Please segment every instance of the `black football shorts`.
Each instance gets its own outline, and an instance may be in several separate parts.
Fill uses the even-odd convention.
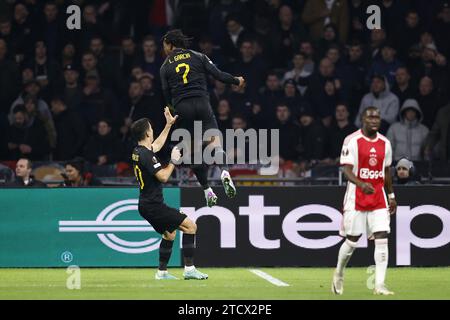
[[[209,98],[205,97],[192,97],[181,100],[175,107],[176,113],[179,117],[176,123],[178,129],[179,128],[188,129],[192,137],[194,132],[194,121],[201,121],[202,125],[203,134],[206,130],[211,129],[218,129],[218,125],[213,111],[209,101]]]
[[[143,203],[139,203],[138,209],[141,216],[150,223],[157,233],[164,234],[166,231],[170,233],[178,229],[181,224],[188,216],[175,209],[168,206],[163,203],[156,205],[150,205]]]

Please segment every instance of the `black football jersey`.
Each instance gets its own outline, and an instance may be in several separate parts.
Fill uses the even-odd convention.
[[[158,171],[162,169],[162,165],[154,153],[150,150],[143,146],[138,146],[134,148],[132,155],[133,170],[139,185],[140,191],[140,201],[151,204],[159,204],[163,202],[162,187],[161,183],[155,175]]]
[[[220,71],[206,55],[189,49],[175,49],[166,59],[160,70],[161,81],[166,103],[175,107],[178,102],[185,98],[192,97],[208,97],[207,80],[207,76],[211,75],[216,79],[228,84],[232,84],[239,85],[239,80],[227,73]]]

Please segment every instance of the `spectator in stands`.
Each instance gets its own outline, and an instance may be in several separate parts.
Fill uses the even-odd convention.
[[[22,158],[17,161],[15,171],[16,176],[15,180],[11,182],[6,184],[7,187],[36,187],[43,188],[47,186],[44,183],[35,179],[33,175],[31,174],[32,170],[32,161],[26,158]]]
[[[232,63],[238,60],[240,55],[239,53],[243,40],[249,37],[250,35],[241,23],[239,18],[236,14],[231,14],[227,16],[225,21],[226,25],[227,33],[221,40],[220,46],[224,54],[228,59],[228,63]]]
[[[229,87],[224,83],[218,80],[214,80],[214,85],[211,91],[210,92],[210,99],[211,105],[213,108],[213,110],[216,109],[220,100],[226,98],[229,94]]]
[[[198,43],[199,47],[199,51],[209,57],[211,61],[213,61],[215,65],[219,68],[223,68],[225,65],[225,59],[219,47],[215,46],[211,38],[212,37],[206,36],[208,35],[203,35],[200,39]]]
[[[17,45],[15,55],[17,63],[22,63],[24,60],[26,55],[30,54],[32,50],[30,47],[35,36],[35,28],[33,28],[32,19],[30,16],[30,11],[24,3],[20,2],[16,2],[14,6],[13,19],[13,30],[15,30],[15,37]]]
[[[245,160],[248,164],[249,160],[249,144],[250,142],[248,136],[246,136],[244,145],[240,145],[234,144],[234,150],[227,150],[228,157],[233,158],[235,164],[244,164],[238,161]],[[248,127],[247,128],[248,123],[244,115],[240,114],[235,114],[232,118],[231,122],[231,126],[233,130],[237,130],[242,129],[240,130],[246,131]]]
[[[161,58],[155,38],[150,35],[144,38],[142,44],[142,50],[143,54],[139,61],[139,64],[142,68],[143,72],[152,74],[156,79],[159,79],[159,70],[163,62],[162,58]]]
[[[315,61],[316,57],[315,53],[315,49],[312,42],[308,40],[303,40],[300,44],[300,52],[304,54],[305,56],[305,64],[304,68],[306,72],[311,73],[315,72]]]
[[[335,0],[331,1],[327,0],[307,0],[302,13],[302,21],[309,27],[310,35],[313,40],[318,40],[323,36],[324,26],[331,23],[336,25],[339,36],[339,41],[344,44],[347,40],[349,24],[349,14],[347,1],[339,0]]]
[[[362,43],[355,41],[348,46],[348,55],[340,71],[340,75],[342,82],[346,84],[343,94],[349,104],[348,106],[351,118],[353,118],[356,114],[361,100],[364,94],[365,87],[366,65]]]
[[[48,52],[48,56],[53,58],[59,56],[61,52],[65,38],[66,34],[65,30],[67,30],[65,23],[65,21],[60,13],[57,5],[55,1],[50,0],[45,3],[43,11],[44,15],[44,19],[36,26],[39,28],[38,37],[46,43]]]
[[[35,118],[33,122],[30,125],[28,114],[24,105],[18,105],[13,109],[14,118],[14,122],[9,128],[7,133],[8,137],[9,160],[16,160],[24,157],[33,160],[43,160],[47,159],[50,149],[46,130],[43,123],[39,118]]]
[[[399,110],[399,100],[394,94],[390,92],[389,87],[387,80],[382,76],[376,75],[372,77],[371,89],[370,93],[366,94],[363,98],[361,102],[358,114],[355,120],[355,124],[359,129],[361,126],[361,115],[364,110],[369,106],[373,106],[377,107],[380,111],[381,115],[381,122],[380,133],[386,133],[390,125],[396,121],[398,116]]]
[[[314,100],[319,104],[316,106],[316,110],[319,116],[324,127],[328,128],[331,125],[335,111],[335,107],[338,102],[342,100],[342,95],[340,90],[338,86],[336,86],[336,82],[329,80],[325,82],[324,91],[325,95],[318,97]]]
[[[97,124],[101,118],[106,118],[111,119],[112,125],[117,126],[119,119],[119,112],[118,105],[116,98],[112,92],[106,89],[101,86],[101,81],[97,72],[94,71],[87,74],[85,80],[85,84],[83,90],[83,97],[80,109],[80,112],[82,116],[87,123],[92,132],[96,131]]]
[[[16,105],[23,104],[25,103],[25,97],[30,96],[37,98],[37,108],[38,112],[47,118],[51,119],[51,114],[49,108],[47,104],[40,96],[40,87],[39,82],[33,79],[23,84],[24,89],[11,106],[9,116],[9,122],[12,123],[13,121],[13,110]]]
[[[81,63],[82,69],[80,74],[81,78],[82,79],[86,79],[85,78],[88,73],[97,72],[99,75],[98,62],[98,61],[94,53],[90,51],[86,51],[82,54]]]
[[[61,91],[61,94],[69,109],[79,110],[83,99],[83,89],[79,82],[79,71],[73,64],[69,64],[64,67],[64,87]]]
[[[368,29],[366,28],[367,12],[366,14],[367,4],[362,0],[350,0],[349,3],[350,28],[349,31],[349,39],[352,41],[357,41],[362,42],[367,38],[368,34]]]
[[[430,77],[426,76],[420,80],[418,93],[417,98],[418,103],[421,107],[423,114],[423,124],[430,129],[435,121],[437,113],[441,107],[445,104],[439,96],[434,88],[433,80]]]
[[[393,154],[393,159],[398,160],[403,157],[406,157],[415,161],[423,159],[423,152],[429,129],[421,123],[422,117],[422,112],[419,105],[415,99],[407,99],[400,110],[400,121],[391,125],[387,133],[387,137],[391,142]]]
[[[64,46],[62,51],[61,64],[62,69],[65,70],[66,66],[69,65],[74,65],[77,63],[78,59],[77,54],[77,50],[74,43],[69,41]]]
[[[317,53],[317,57],[322,58],[326,56],[326,54],[330,47],[334,46],[338,46],[339,41],[336,28],[333,24],[329,24],[324,26],[324,30],[323,35],[316,45]]]
[[[231,108],[228,100],[226,99],[221,99],[218,103],[217,110],[217,114],[216,118],[217,118],[218,127],[224,137],[226,136],[226,129],[231,129]]]
[[[448,58],[450,58],[450,45],[448,40],[448,36],[450,33],[450,2],[446,1],[442,1],[435,20],[433,23],[432,34],[435,35],[437,45],[445,55]]]
[[[121,48],[119,65],[121,78],[127,78],[131,75],[131,70],[137,60],[139,60],[139,54],[134,39],[130,36],[125,36],[121,41]]]
[[[315,114],[321,118],[326,118],[331,116],[334,112],[334,107],[336,102],[333,96],[339,95],[342,89],[342,81],[336,76],[334,64],[332,62],[329,58],[323,58],[320,63],[319,68],[319,73],[312,75],[310,85],[308,89],[308,96],[313,105]],[[329,102],[333,99],[333,105],[330,108]],[[332,97],[330,101],[325,101],[329,98]]]
[[[6,41],[9,47],[9,49],[11,56],[15,57],[16,56],[17,48],[16,38],[12,31],[12,25],[11,21],[8,17],[2,16],[0,16],[0,38]]]
[[[420,79],[425,76],[430,77],[433,81],[435,88],[439,94],[446,94],[448,90],[449,85],[448,70],[447,71],[448,66],[446,57],[437,51],[437,49],[434,45],[430,44],[422,49],[421,57],[420,61],[416,63],[412,72],[414,79]]]
[[[77,156],[80,156],[86,139],[87,126],[82,120],[79,114],[73,109],[68,107],[63,98],[58,96],[54,96],[51,101],[51,110],[53,114],[57,135],[56,147],[53,152],[53,159],[59,161],[72,159]]]
[[[394,85],[395,81],[396,72],[398,68],[402,66],[402,64],[396,57],[396,50],[393,45],[387,42],[382,46],[381,51],[381,58],[374,61],[370,69],[369,69],[367,77],[368,83],[370,83],[372,78],[374,74],[380,75],[385,77],[391,87]]]
[[[35,44],[35,52],[34,59],[28,63],[34,72],[35,79],[37,80],[40,86],[41,90],[41,95],[44,99],[48,99],[54,92],[56,88],[56,84],[61,82],[61,71],[59,66],[57,62],[50,58],[50,53],[47,53],[47,47],[44,41],[38,40]]]
[[[300,134],[302,146],[303,147],[300,153],[300,156],[302,160],[309,164],[313,164],[317,163],[317,160],[323,160],[326,156],[326,151],[327,137],[326,132],[322,125],[315,120],[313,112],[306,107],[303,112],[299,114],[298,119],[300,126]]]
[[[258,100],[257,98],[258,105],[260,105],[264,114],[271,116],[275,114],[276,105],[280,100],[283,97],[283,93],[279,77],[275,72],[269,72],[266,78],[265,86],[259,89]]]
[[[408,99],[414,98],[416,95],[415,93],[417,89],[413,86],[410,75],[409,70],[405,67],[399,67],[395,74],[395,82],[392,88],[392,92],[397,96],[399,100],[399,104],[402,105]]]
[[[232,113],[247,113],[252,108],[254,101],[254,100],[249,93],[248,95],[248,89],[245,87],[241,87],[233,85],[231,87],[231,91],[227,98],[229,99],[230,105],[232,108]]]
[[[406,16],[406,12],[407,6],[404,2],[393,0],[383,0],[378,2],[380,5],[381,11],[382,23],[388,33],[390,34],[394,32],[397,25],[402,22],[401,20]]]
[[[395,33],[395,38],[396,48],[398,48],[398,56],[402,61],[406,61],[408,58],[410,49],[414,45],[419,42],[420,36],[422,29],[420,23],[420,17],[418,13],[414,10],[409,10],[405,16],[404,22],[400,23],[396,28]]]
[[[278,101],[277,108],[278,106],[279,108],[281,100],[283,105],[287,105],[289,107],[290,111],[294,113],[296,112],[300,105],[302,100],[303,100],[298,90],[297,89],[297,83],[292,79],[289,80],[287,80],[284,84],[284,97]]]
[[[54,122],[51,113],[43,112],[37,109],[37,99],[33,96],[29,95],[24,98],[24,103],[27,113],[29,121],[28,125],[31,125],[37,117],[43,124],[47,133],[48,141],[50,148],[54,148],[56,144],[56,131]]]
[[[340,46],[336,44],[332,44],[332,46],[331,44],[326,52],[325,57],[329,58],[331,60],[335,67],[337,75],[342,73],[343,62],[341,50]]]
[[[121,109],[122,117],[124,121],[121,128],[122,137],[128,137],[130,128],[133,122],[142,118],[148,118],[152,123],[153,130],[156,132],[160,132],[164,128],[165,122],[163,114],[163,104],[160,96],[155,93],[154,94],[144,95],[144,90],[140,81],[135,80],[130,83],[128,91],[128,99],[123,104]],[[140,79],[144,79],[144,75],[143,77]]]
[[[374,61],[379,58],[381,57],[381,49],[386,40],[386,32],[383,28],[379,29],[374,28],[376,29],[373,29],[370,35],[370,40],[368,46],[368,54],[370,61]]]
[[[298,25],[294,19],[294,17],[291,6],[286,5],[282,5],[279,10],[277,25],[273,27],[269,37],[271,53],[272,68],[286,68],[288,63],[292,58],[293,54],[299,47],[300,39],[304,38],[304,31],[301,25]]]
[[[279,140],[280,144],[279,146],[279,150],[281,161],[298,160],[300,147],[299,149],[300,142],[299,135],[299,127],[292,122],[291,117],[291,112],[289,108],[286,104],[281,103],[277,105],[276,114],[276,121],[273,128],[279,130]]]
[[[84,157],[90,162],[99,166],[113,164],[119,160],[121,160],[122,153],[120,141],[116,138],[112,132],[112,128],[111,124],[108,120],[102,119],[104,120],[100,120],[97,126],[97,135],[91,136],[86,145],[84,151]]]
[[[446,161],[450,160],[450,104],[445,105],[447,106],[441,108],[438,112],[434,123],[427,138],[425,151],[425,155],[427,159],[433,159],[434,148],[438,145],[437,154],[437,158],[441,160]]]
[[[86,50],[89,46],[91,38],[96,35],[99,35],[104,38],[109,33],[108,30],[102,21],[98,18],[98,14],[97,10],[95,6],[91,4],[87,4],[83,9],[83,13],[81,29],[83,31],[81,34],[81,50]]]
[[[142,87],[144,96],[148,96],[150,97],[155,95],[158,94],[158,93],[154,86],[154,78],[151,74],[147,73],[145,73],[139,78],[139,82]]]
[[[308,87],[309,82],[309,78],[312,73],[306,70],[305,65],[306,67],[306,58],[305,54],[299,52],[295,53],[292,60],[293,68],[285,73],[283,79],[283,83],[292,78],[297,84],[297,88],[302,96],[304,95]]]
[[[415,179],[414,174],[414,163],[408,159],[406,158],[401,158],[397,163],[395,167],[396,171],[395,170],[395,175],[396,179],[393,181],[397,184],[402,185],[418,185],[421,183]]]
[[[0,113],[8,113],[8,109],[11,105],[19,93],[20,89],[20,75],[19,70],[16,64],[12,61],[8,59],[8,48],[5,40],[0,38],[0,101]]]
[[[91,37],[89,49],[95,56],[97,61],[98,70],[101,77],[102,83],[104,87],[112,89],[116,89],[118,80],[117,81],[119,71],[112,54],[106,52],[104,41],[101,36],[98,35]]]
[[[240,48],[240,55],[239,60],[234,63],[232,67],[232,73],[241,74],[246,80],[247,92],[250,96],[255,97],[257,93],[259,88],[263,85],[263,82],[266,76],[266,65],[260,56],[256,55],[255,50],[255,45],[253,40],[246,39],[241,42]]]
[[[329,157],[334,160],[335,163],[338,163],[343,143],[346,137],[351,134],[357,130],[356,126],[350,122],[350,116],[349,109],[347,105],[342,103],[336,104],[335,114],[335,118],[332,124],[328,130],[330,139],[329,140],[330,145],[329,148]]]
[[[85,172],[85,166],[83,158],[76,158],[69,161],[65,164],[65,171],[62,175],[64,179],[64,187],[77,187],[96,186],[100,186],[103,184],[99,180],[94,177],[91,172]]]

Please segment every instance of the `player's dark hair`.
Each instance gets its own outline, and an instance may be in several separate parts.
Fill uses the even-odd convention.
[[[144,140],[146,137],[146,132],[149,130],[150,126],[150,122],[148,118],[143,118],[134,122],[131,127],[131,135],[134,140],[138,142]]]
[[[175,29],[167,32],[163,37],[163,41],[175,47],[184,49],[189,47],[190,44],[192,39],[183,34],[183,32],[179,29]]]

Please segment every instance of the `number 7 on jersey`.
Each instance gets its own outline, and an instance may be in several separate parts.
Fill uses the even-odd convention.
[[[189,65],[185,63],[180,63],[182,64],[178,64],[176,68],[176,72],[179,73],[181,70],[181,68],[185,68],[184,74],[183,75],[183,83],[186,84],[188,83],[188,79],[187,78],[188,74],[190,71],[190,67]]]

